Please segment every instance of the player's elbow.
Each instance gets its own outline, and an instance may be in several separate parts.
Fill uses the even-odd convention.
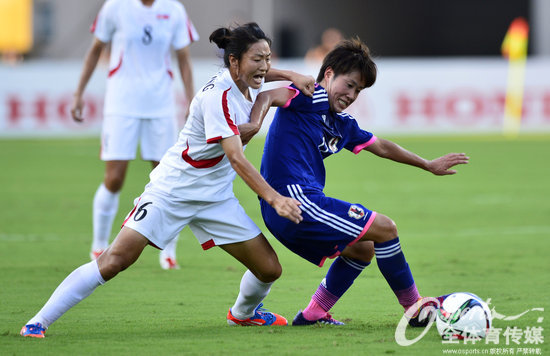
[[[243,173],[246,169],[246,165],[248,161],[246,159],[243,154],[239,155],[240,154],[229,154],[227,156],[231,166],[236,171],[238,175],[242,177]]]

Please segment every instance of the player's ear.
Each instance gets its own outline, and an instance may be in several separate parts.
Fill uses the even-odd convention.
[[[334,72],[332,68],[331,67],[327,67],[325,71],[324,76],[325,81],[327,81],[334,76]]]
[[[238,73],[239,69],[239,59],[234,56],[230,54],[229,56],[229,60],[230,68],[231,69],[236,73]]]

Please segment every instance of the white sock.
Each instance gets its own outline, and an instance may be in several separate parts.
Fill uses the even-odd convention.
[[[97,190],[94,197],[93,206],[93,238],[92,249],[93,251],[100,250],[104,250],[108,245],[114,219],[118,210],[120,192],[113,193],[108,190],[103,183],[102,183]]]
[[[256,308],[267,295],[268,294],[273,283],[265,283],[256,278],[253,273],[248,270],[243,275],[240,286],[240,292],[234,305],[231,309],[231,312],[234,317],[241,320],[247,319],[253,316]]]
[[[72,307],[88,296],[100,285],[106,283],[101,275],[96,261],[94,260],[77,268],[68,276],[63,281],[56,289],[43,307],[27,324],[41,323],[45,329],[47,328]]]
[[[176,257],[176,248],[179,237],[179,235],[177,235],[174,239],[169,242],[161,252],[161,254],[164,258],[169,257],[173,258],[175,261]]]

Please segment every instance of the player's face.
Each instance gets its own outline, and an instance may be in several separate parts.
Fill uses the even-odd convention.
[[[251,47],[243,54],[241,58],[236,64],[236,72],[234,73],[236,77],[236,82],[239,88],[244,94],[249,86],[255,89],[259,89],[271,65],[271,51],[268,44],[265,40],[261,40],[249,46]]]
[[[328,68],[325,76],[325,80],[327,85],[325,88],[328,94],[330,109],[336,112],[342,112],[354,102],[361,91],[361,90],[365,88],[365,85],[361,78],[359,71],[352,71],[352,72],[335,76],[331,68]]]

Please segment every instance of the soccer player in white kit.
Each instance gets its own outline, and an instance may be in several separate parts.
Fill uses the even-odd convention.
[[[122,229],[114,241],[98,258],[76,269],[58,287],[44,306],[21,330],[21,335],[43,338],[47,328],[73,306],[93,292],[97,287],[134,263],[148,244],[162,248],[188,225],[204,249],[219,246],[247,267],[241,281],[239,294],[235,303],[228,311],[227,320],[230,325],[287,325],[287,320],[281,316],[262,309],[262,301],[269,292],[272,284],[280,275],[282,269],[275,252],[260,230],[246,214],[232,191],[232,182],[237,174],[281,216],[298,224],[302,219],[299,201],[279,194],[269,185],[244,155],[241,137],[258,128],[250,121],[251,109],[264,80],[290,79],[311,94],[315,80],[291,72],[270,70],[271,42],[257,24],[250,23],[233,29],[219,28],[211,34],[210,40],[224,51],[224,63],[227,68],[223,69],[202,88],[192,101],[189,118],[175,145],[171,147],[151,174],[151,180],[126,219]]]
[[[194,93],[190,59],[188,46],[199,37],[182,4],[174,0],[109,0],[103,5],[91,29],[94,35],[91,47],[87,54],[71,112],[75,121],[82,121],[83,92],[98,62],[101,53],[107,43],[111,42],[111,52],[104,107],[104,117],[101,141],[101,159],[106,162],[104,180],[95,193],[93,204],[93,241],[90,256],[94,260],[107,248],[114,219],[118,210],[120,191],[123,185],[129,161],[135,159],[138,142],[143,160],[151,161],[154,169],[167,149],[176,141],[178,129],[175,115],[173,85],[173,72],[171,66],[171,47],[175,50],[176,56],[188,103],[192,100]],[[179,267],[176,261],[176,236],[160,254],[160,266],[165,269],[175,269]]]

